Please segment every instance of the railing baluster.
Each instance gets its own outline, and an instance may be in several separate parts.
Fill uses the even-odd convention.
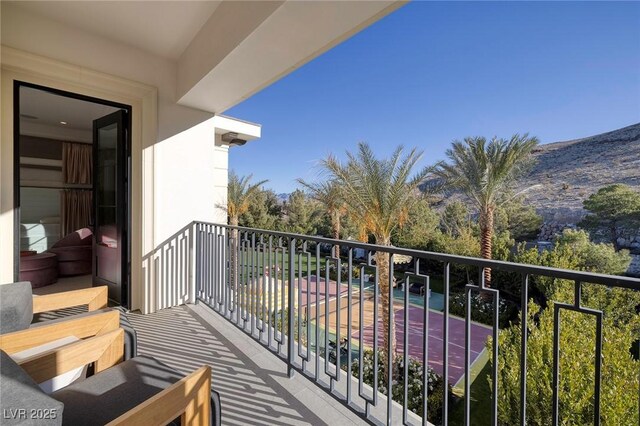
[[[374,327],[373,334],[374,356],[374,360],[373,365],[375,366],[374,371],[374,376],[373,397],[374,401],[372,405],[377,406],[378,398],[378,381],[379,375],[378,362],[379,356],[378,352],[379,344],[378,340],[379,338],[379,297],[380,295],[378,281],[379,276],[377,266],[376,268],[374,288]]]
[[[584,307],[581,304],[582,284],[580,280],[575,280],[574,287],[574,304],[569,304],[554,302],[554,324],[553,347],[553,365],[552,388],[553,392],[552,409],[552,421],[554,425],[560,424],[559,401],[560,384],[559,386],[560,369],[559,365],[560,361],[560,335],[561,331],[560,324],[560,310],[567,310],[594,316],[596,320],[595,355],[594,368],[594,425],[600,425],[601,421],[601,378],[602,356],[602,324],[603,312],[601,311]]]
[[[492,391],[492,423],[496,426],[498,425],[498,392],[499,388],[498,383],[498,366],[499,360],[498,356],[499,348],[498,340],[499,334],[499,292],[495,291],[493,294],[494,308],[494,327],[492,331],[493,340],[492,345],[492,349],[493,353],[492,358],[492,384],[493,382]]]
[[[521,297],[521,346],[520,369],[520,376],[521,380],[520,387],[520,423],[522,426],[526,426],[526,404],[527,398],[526,394],[527,386],[527,353],[528,331],[528,275],[524,274],[522,278]]]
[[[342,269],[342,265],[340,257],[340,253],[338,251],[337,255],[336,286],[336,381],[340,381],[341,371],[341,301]]]
[[[321,276],[320,265],[320,244],[316,244],[316,264],[315,287],[315,358],[315,381],[318,382],[319,380],[320,368],[319,370],[320,355],[319,357],[320,349],[320,329],[319,308],[319,298],[320,294],[319,289],[319,285]],[[327,360],[326,351],[326,344],[325,347],[325,365]]]
[[[269,251],[268,256],[268,268],[269,274],[268,281],[268,295],[267,299],[268,307],[267,317],[268,343],[268,347],[271,348],[273,331],[275,325],[272,319],[272,301],[274,293],[274,276],[275,272],[272,267],[273,265],[273,236],[269,235],[268,248]]]
[[[352,354],[352,312],[353,308],[352,297],[353,256],[353,248],[349,246],[348,251],[347,280],[347,301],[348,305],[347,312],[347,351],[348,355],[347,360],[347,396],[347,404],[350,405],[352,400],[351,395],[351,386]]]
[[[234,254],[234,275],[233,284],[234,288],[233,290],[235,295],[234,299],[235,319],[236,326],[240,321],[240,302],[241,304],[240,295],[240,285],[241,261],[240,256],[241,252],[240,245],[240,231],[235,229]]]
[[[261,234],[260,239],[260,248],[262,256],[261,255],[262,262],[260,266],[260,277],[261,281],[260,287],[258,295],[259,299],[260,319],[260,326],[259,337],[262,342],[263,339],[263,334],[266,330],[265,325],[265,313],[266,307],[265,298],[267,290],[267,282],[268,278],[267,273],[267,268],[266,245],[264,242],[264,236],[265,235]]]
[[[449,398],[447,396],[449,385],[448,369],[449,365],[449,305],[450,265],[447,261],[444,266],[444,272],[443,274],[444,284],[443,293],[444,291],[443,300],[444,309],[443,316],[443,387],[445,394],[443,401],[442,413],[443,425],[448,425],[448,402]]]
[[[307,362],[310,358],[311,342],[311,320],[309,312],[310,310],[310,289],[311,257],[311,253],[307,253],[307,269],[306,267],[307,272],[306,283],[307,281],[306,290],[306,317],[305,317],[307,329],[306,337],[307,341]],[[306,253],[306,246],[305,251]]]
[[[424,298],[423,321],[423,400],[422,422],[423,426],[427,424],[428,402],[428,389],[429,369],[428,365],[429,355],[429,314],[430,292],[430,278],[427,276],[424,288],[425,288]],[[444,396],[445,400],[447,397],[447,391],[445,387]]]
[[[256,242],[256,233],[252,231],[251,246],[252,244],[251,255],[252,262],[251,273],[250,304],[250,324],[251,330],[250,332],[252,336],[256,330],[257,299],[257,295],[258,277],[257,272],[258,262],[258,258]]]
[[[277,326],[279,314],[282,308],[279,309],[280,304],[279,291],[280,293],[279,272],[280,256],[284,257],[285,253],[281,248],[280,239],[277,247],[276,247],[274,252],[275,262],[273,270],[274,281],[273,302],[273,310],[271,315],[273,316],[274,340],[277,343],[278,353],[280,352],[282,340],[282,326],[285,324],[281,321],[280,331]]]
[[[393,330],[395,326],[395,321],[393,297],[394,268],[393,259],[393,253],[389,253],[388,268],[388,298],[389,296],[388,316],[387,320],[389,325],[388,329],[387,342],[388,343],[387,370],[387,425],[391,425],[393,418],[393,401],[392,397],[393,391],[393,359],[395,355],[393,352],[394,343],[392,339],[392,335],[391,330]]]
[[[293,377],[294,373],[293,365],[295,353],[294,354],[295,342],[294,334],[295,330],[294,326],[295,308],[294,304],[295,292],[295,242],[296,242],[295,238],[291,238],[289,242],[289,272],[288,295],[288,333],[287,340],[288,344],[287,363],[287,371],[288,377]]]
[[[601,380],[602,358],[602,342],[603,338],[602,321],[602,312],[598,315],[596,315],[596,337],[595,360],[595,373],[594,406],[594,425],[599,426],[601,422],[601,417],[600,413],[601,407]]]
[[[281,260],[282,264],[281,272],[280,287],[279,289],[280,293],[280,322],[282,330],[280,334],[281,343],[284,343],[285,335],[285,328],[287,323],[287,319],[285,318],[285,314],[287,295],[285,291],[286,282],[287,278],[287,252],[285,247],[283,253]],[[282,243],[279,244],[282,245]]]
[[[559,304],[554,304],[554,316],[553,339],[553,364],[552,387],[553,391],[552,410],[552,425],[557,426],[559,419],[558,401],[559,395],[558,396],[559,376],[559,345],[560,333],[559,310]]]
[[[464,391],[464,426],[470,426],[470,349],[471,343],[470,339],[471,331],[471,290],[468,284],[465,289],[465,353],[464,378],[465,382]]]
[[[409,343],[409,293],[408,289],[410,285],[410,280],[409,275],[407,275],[404,282],[403,307],[403,385],[403,424],[407,424],[408,398],[408,373],[409,353],[408,349]]]

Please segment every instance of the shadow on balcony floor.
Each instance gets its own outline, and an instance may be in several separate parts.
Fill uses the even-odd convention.
[[[163,310],[150,315],[129,314],[130,320],[138,332],[139,353],[151,355],[185,373],[189,372],[205,363],[212,366],[212,385],[221,395],[222,425],[276,425],[321,424],[340,425],[365,424],[365,422],[299,374],[291,379],[286,377],[286,365],[227,321],[203,307],[195,305]]]

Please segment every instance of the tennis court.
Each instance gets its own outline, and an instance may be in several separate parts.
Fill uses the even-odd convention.
[[[328,285],[323,277],[318,281],[314,275],[295,282],[302,292],[297,302],[301,310],[310,320],[314,320],[318,309],[319,326],[328,328],[334,334],[337,328],[337,295],[340,294],[340,337],[346,337],[350,331],[354,344],[358,344],[360,337],[360,309],[363,309],[362,340],[364,347],[373,347],[374,322],[373,318],[374,308],[373,292],[369,289],[364,290],[362,307],[360,303],[359,286],[352,286],[351,330],[349,330],[348,313],[347,284],[341,284],[339,292],[337,283],[330,280]],[[449,380],[452,385],[458,382],[464,375],[465,349],[465,320],[449,315]],[[444,314],[430,309],[428,321],[428,364],[439,374],[443,374],[443,326]],[[424,311],[422,307],[410,304],[408,308],[408,355],[422,361],[423,347]],[[470,343],[471,363],[476,360],[485,347],[486,338],[491,335],[491,328],[484,325],[472,322]],[[396,322],[396,346],[399,354],[404,354],[404,305],[394,300],[394,311]],[[379,310],[378,331],[378,344],[381,348],[383,343],[381,312]],[[325,318],[326,307],[325,302],[328,291],[329,317]],[[309,308],[307,311],[307,287],[309,291]],[[316,288],[319,294],[316,300]]]

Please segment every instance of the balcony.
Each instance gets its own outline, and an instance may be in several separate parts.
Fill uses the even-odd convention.
[[[640,290],[638,279],[471,258],[277,232],[194,222],[180,231],[144,260],[147,277],[157,283],[154,303],[171,305],[183,299],[189,305],[144,316],[135,316],[133,322],[141,331],[141,351],[149,351],[178,368],[190,368],[205,361],[214,367],[213,384],[219,388],[223,398],[223,423],[317,423],[340,424],[366,421],[377,424],[473,424],[478,406],[472,385],[480,374],[488,375],[491,383],[498,383],[500,345],[493,345],[502,327],[499,309],[491,309],[485,323],[475,321],[472,297],[494,307],[514,296],[484,285],[484,268],[508,275],[520,283],[518,305],[523,315],[517,365],[520,398],[508,409],[518,413],[521,425],[527,422],[527,365],[528,305],[532,277],[548,277],[571,286],[571,302],[554,304],[553,361],[548,367],[553,393],[548,409],[552,425],[562,423],[563,390],[558,385],[564,367],[560,335],[561,316],[570,311],[593,319],[595,340],[585,349],[593,363],[590,381],[594,423],[599,424],[602,388],[603,336],[608,335],[602,312],[583,303],[583,289],[594,287]],[[374,359],[372,365],[385,365],[370,372],[362,368],[365,357],[383,357],[391,348],[391,339],[384,335],[383,312],[396,329],[396,355],[402,359],[413,359],[422,371],[418,404],[410,398],[408,369],[398,368],[392,378],[383,374],[388,365]],[[452,268],[463,265],[472,278],[462,288],[464,312],[453,315],[450,311],[453,281]],[[442,389],[450,389],[458,398],[439,398],[436,416],[429,406],[432,389],[424,383],[426,365],[440,377]],[[375,252],[389,252],[389,305],[384,309],[377,276],[381,268],[375,263]],[[497,424],[500,387],[489,387],[484,412],[489,424]],[[332,247],[340,246],[341,258],[332,257]],[[394,400],[387,400],[385,389],[393,388]]]
[[[286,364],[266,351],[257,343],[228,321],[202,305],[198,304],[165,309],[149,315],[129,314],[129,319],[138,332],[139,353],[150,355],[186,374],[205,364],[212,366],[212,386],[221,394],[222,425],[253,425],[330,424],[349,425],[363,422],[358,416],[301,375],[288,379]]]

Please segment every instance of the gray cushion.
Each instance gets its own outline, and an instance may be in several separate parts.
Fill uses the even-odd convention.
[[[64,405],[55,399],[44,393],[28,374],[3,351],[0,352],[0,405],[2,413],[1,425],[61,425]]]
[[[0,334],[12,332],[27,329],[31,323],[33,318],[33,304],[31,283],[27,281],[0,285]]]
[[[124,359],[127,360],[137,356],[137,334],[134,328],[131,324],[126,313],[125,308],[121,307],[115,307],[114,309],[120,310],[120,326],[124,331],[125,344],[124,345]]]
[[[140,356],[119,364],[84,380],[73,384],[53,393],[52,397],[64,403],[65,409],[63,424],[68,425],[102,425],[111,421],[180,380],[184,376],[172,368],[148,356]]]
[[[124,359],[127,360],[136,356],[137,354],[137,335],[126,314],[125,308],[118,307],[114,308],[104,308],[96,311],[77,313],[79,310],[63,310],[52,312],[50,316],[36,315],[36,323],[32,324],[31,327],[37,327],[46,325],[71,319],[70,316],[73,316],[73,319],[94,315],[98,313],[105,312],[115,309],[120,312],[120,326],[124,331]],[[47,317],[52,318],[56,319],[47,319]]]

